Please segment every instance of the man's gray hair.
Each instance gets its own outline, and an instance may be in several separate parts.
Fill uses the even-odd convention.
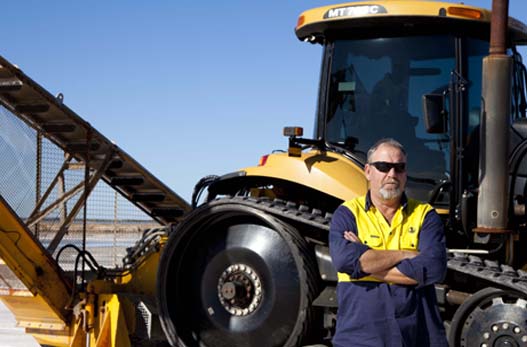
[[[406,156],[407,156],[407,154],[402,144],[392,138],[383,138],[379,140],[368,150],[367,155],[367,162],[369,163],[371,162],[371,158],[376,150],[382,145],[387,145],[395,148],[399,150]]]

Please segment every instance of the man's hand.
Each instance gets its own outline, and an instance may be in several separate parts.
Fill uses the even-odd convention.
[[[361,241],[355,233],[351,231],[345,231],[344,234],[344,238],[349,241],[352,242],[358,243],[362,243]]]

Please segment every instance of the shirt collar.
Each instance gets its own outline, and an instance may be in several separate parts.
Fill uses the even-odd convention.
[[[365,211],[369,211],[369,209],[373,206],[374,206],[372,201],[371,198],[371,194],[369,189],[368,191],[365,198]],[[408,204],[408,199],[405,193],[404,191],[401,197],[401,206],[403,210],[406,209],[406,208]]]

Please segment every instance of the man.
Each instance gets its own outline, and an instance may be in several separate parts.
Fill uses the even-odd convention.
[[[368,152],[365,173],[370,186],[367,195],[345,202],[335,211],[330,228],[330,253],[338,273],[339,282],[337,287],[338,307],[336,334],[333,340],[334,347],[427,346],[447,346],[446,336],[436,304],[434,284],[443,279],[446,269],[446,252],[443,226],[439,217],[431,206],[406,197],[404,190],[406,182],[406,153],[402,145],[393,139],[381,139]]]

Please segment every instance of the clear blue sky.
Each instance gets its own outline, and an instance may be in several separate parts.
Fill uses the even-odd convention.
[[[336,2],[312,0],[300,1],[192,1],[188,0],[166,1],[22,1],[3,2],[3,17],[0,23],[1,41],[1,54],[53,94],[63,92],[67,105],[135,158],[181,196],[189,201],[195,182],[204,175],[223,174],[248,166],[256,165],[261,155],[286,147],[287,139],[281,136],[283,125],[301,125],[306,135],[311,136],[315,113],[321,53],[322,48],[297,41],[294,33],[297,17],[303,10]],[[511,15],[527,22],[527,2],[523,0],[510,0]],[[468,0],[464,3],[490,8],[492,0]]]

